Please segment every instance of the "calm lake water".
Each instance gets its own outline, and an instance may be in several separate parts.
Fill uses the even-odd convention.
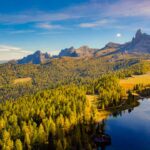
[[[111,138],[111,145],[103,148],[100,148],[99,146],[98,150],[102,150],[100,149],[107,150],[150,150],[150,99],[145,99],[142,101],[143,100],[138,101],[140,102],[140,105],[136,107],[129,113],[128,110],[122,112],[122,114],[116,117],[111,116],[110,118],[105,121],[105,131]]]

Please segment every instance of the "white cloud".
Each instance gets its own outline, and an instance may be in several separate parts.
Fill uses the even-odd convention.
[[[27,11],[29,12],[21,12],[17,14],[0,14],[0,22],[4,24],[18,24],[31,23],[38,22],[55,21],[59,21],[71,19],[76,18],[78,18],[78,16],[70,14],[65,12],[55,13],[44,12],[38,11],[29,11],[31,12]]]
[[[36,27],[43,29],[49,29],[47,30],[56,29],[60,29],[64,28],[60,25],[55,25],[47,23],[40,23],[36,24]]]
[[[106,27],[118,28],[122,28],[125,26],[129,27],[128,26],[127,22],[121,22],[120,20],[126,19],[129,18],[134,17],[140,21],[136,22],[127,20],[130,25],[132,22],[134,29],[136,25],[137,26],[143,25],[143,21],[144,22],[144,26],[146,26],[146,21],[148,24],[148,28],[149,26],[148,19],[150,19],[150,0],[119,0],[115,1],[111,0],[89,0],[88,2],[76,5],[73,5],[60,10],[57,10],[57,12],[53,12],[36,10],[29,11],[29,10],[23,12],[19,12],[16,14],[8,14],[0,13],[0,24],[9,24],[9,25],[13,24],[17,24],[32,23],[37,24],[37,27],[45,29],[58,29],[63,28],[63,30],[66,26],[62,27],[59,25],[54,25],[53,23],[57,21],[76,20],[96,20],[92,22],[89,21],[81,23],[79,26],[83,28],[90,28],[105,27],[106,24],[108,26]],[[110,18],[114,20],[118,20],[119,24],[112,23],[110,24],[104,19],[102,18]],[[14,34],[25,33],[24,31],[16,31],[18,32],[14,32]],[[44,22],[49,22],[52,24],[46,23]]]
[[[121,33],[117,33],[116,36],[117,37],[119,38],[123,36],[122,35]]]
[[[30,51],[22,50],[24,49],[12,46],[4,45],[0,45],[0,60],[7,60],[18,59],[23,57],[31,53]]]
[[[32,33],[36,32],[33,30],[12,30],[8,32],[11,34],[21,34]]]
[[[91,2],[82,4],[77,6],[75,6],[69,9],[68,10],[73,13],[74,12],[77,16],[77,14],[80,16],[93,18],[91,17],[133,17],[150,17],[150,0],[121,0],[113,1],[103,0],[103,2],[102,2],[99,0],[91,0]]]
[[[103,0],[103,4],[100,0],[91,0],[90,2],[79,4],[81,5],[76,5],[68,7],[62,10],[59,10],[55,13],[38,11],[34,11],[18,12],[18,14],[0,14],[0,23],[16,24],[36,22],[40,22],[51,21],[49,22],[58,21],[67,20],[83,18],[89,18],[106,17],[128,17],[135,16],[140,17],[138,16],[146,17],[150,17],[150,0],[119,0],[115,2],[111,2],[111,3],[107,0]]]
[[[83,23],[82,23],[78,25],[82,28],[89,28],[102,27],[107,25],[113,22],[112,20],[102,19],[103,20],[93,22]]]
[[[109,11],[104,12],[105,14],[106,15],[120,17],[133,17],[131,16],[138,17],[150,17],[150,1],[148,0],[121,0],[117,2],[109,6],[108,6],[107,10]]]

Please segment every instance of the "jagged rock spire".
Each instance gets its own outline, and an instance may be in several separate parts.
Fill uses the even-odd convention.
[[[138,29],[136,33],[136,37],[135,35],[136,38],[141,37],[142,33],[141,29]]]

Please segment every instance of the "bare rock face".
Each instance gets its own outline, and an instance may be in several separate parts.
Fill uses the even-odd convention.
[[[105,45],[105,47],[100,50],[111,48],[117,49],[118,48],[122,45],[121,44],[110,42],[109,43]]]
[[[76,52],[78,56],[79,57],[93,57],[95,52],[98,50],[96,49],[90,48],[87,46],[83,46],[81,47],[77,49],[76,48]]]
[[[134,53],[150,53],[150,35],[143,33],[142,33],[140,29],[136,32],[136,34],[134,38],[133,38],[131,42],[126,43],[123,45],[122,46],[120,50],[123,51],[127,51],[131,53],[133,52]]]
[[[67,48],[60,51],[59,55],[52,57],[52,58],[67,57],[79,57],[84,58],[84,57],[88,58],[93,57],[101,57],[113,54],[124,53],[133,53],[142,54],[142,53],[146,54],[150,54],[150,35],[149,35],[145,33],[141,33],[143,32],[139,29],[131,41],[124,44],[120,44],[111,42],[107,43],[104,48],[100,49],[89,48],[88,46],[83,46],[79,48],[75,49],[74,47]],[[24,64],[29,63],[38,64],[45,63],[51,58],[50,56],[48,53],[42,53],[41,51],[37,51],[33,54],[28,56],[23,58],[24,59],[17,60],[17,63],[20,64]]]
[[[73,47],[68,48],[61,50],[60,54],[59,52],[59,57],[65,57],[63,56],[74,57],[90,57],[94,56],[94,52],[95,53],[97,49],[90,48],[87,46],[83,46],[81,47],[77,49],[76,49]]]
[[[137,30],[137,31],[135,35],[131,41],[124,44],[113,43],[111,42],[105,45],[105,47],[96,52],[96,56],[103,56],[111,54],[121,53],[123,52],[128,53],[126,52],[131,53],[136,53],[140,54],[142,53],[149,54],[150,52],[150,35],[146,34],[147,33],[142,33],[141,29]]]
[[[99,57],[108,55],[115,52],[116,50],[120,48],[121,45],[117,43],[109,42],[110,43],[106,44],[104,48],[100,49],[97,51],[96,50],[95,57]]]
[[[29,63],[36,64],[46,63],[48,59],[49,60],[50,59],[50,55],[47,53],[42,53],[42,52],[38,50],[39,51],[37,51],[33,54],[29,55],[26,57],[24,57],[24,58],[17,61],[18,64],[25,64]]]
[[[73,57],[77,57],[77,55],[75,51],[75,48],[73,47],[69,47],[71,48],[66,48],[60,51],[62,52],[59,53],[59,57],[65,57],[63,56]]]

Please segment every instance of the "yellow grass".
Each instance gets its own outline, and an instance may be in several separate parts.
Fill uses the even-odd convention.
[[[98,95],[86,95],[86,98],[91,102],[95,101],[96,99],[97,101]]]
[[[14,80],[13,83],[14,84],[21,84],[19,83],[23,84],[22,83],[30,82],[32,79],[29,77],[25,77],[27,78],[19,78]]]
[[[98,111],[96,112],[94,120],[97,122],[99,122],[107,118],[110,114],[110,112],[109,111],[101,110],[102,111]],[[92,106],[96,107],[97,99],[98,99],[98,95],[86,95],[87,100],[89,101],[89,105]]]
[[[98,111],[95,118],[97,119],[95,119],[97,123],[98,122],[99,122],[103,120],[108,118],[111,113],[111,112],[103,110],[99,111]]]
[[[149,58],[148,60],[144,60],[147,62],[150,62]]]
[[[120,81],[120,85],[125,89],[127,90],[132,89],[133,89],[133,87],[137,84],[141,84],[146,85],[150,84],[150,71],[149,73],[142,75],[136,75],[125,79],[121,79]]]

